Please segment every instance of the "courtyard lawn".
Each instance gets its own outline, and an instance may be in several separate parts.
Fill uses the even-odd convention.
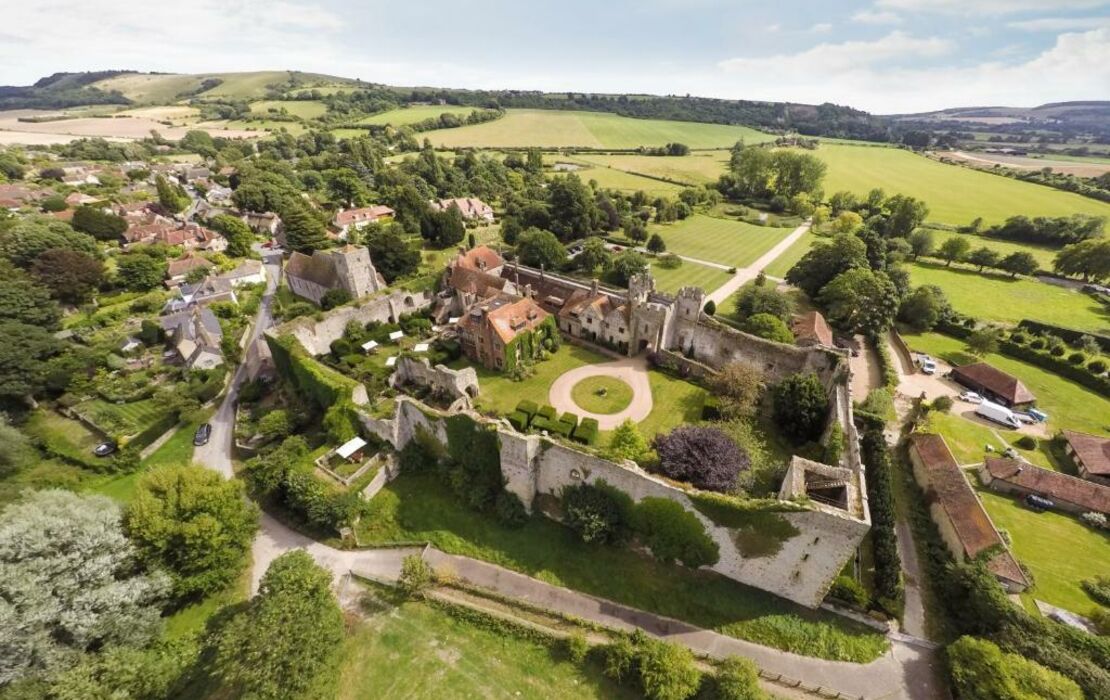
[[[794,228],[761,226],[735,220],[698,215],[694,215],[674,224],[650,226],[649,233],[659,233],[667,244],[667,251],[683,256],[734,267],[746,267],[789,235]]]
[[[1032,571],[1036,585],[1030,592],[1033,597],[1082,615],[1090,613],[1097,605],[1081,588],[1081,581],[1107,572],[1107,564],[1110,560],[1110,534],[1095,531],[1081,523],[1075,516],[1056,512],[1037,513],[1025,507],[1018,497],[980,489],[979,496],[997,528],[1007,531],[1011,538],[1013,551],[1017,558]]]
[[[464,508],[436,475],[403,473],[370,502],[369,511],[357,527],[361,544],[427,540],[445,551],[485,560],[552,583],[686,621],[758,643],[811,656],[865,662],[877,657],[888,646],[883,636],[834,615],[808,610],[772,595],[712,573],[663,564],[629,550],[584,544],[569,529],[538,515],[516,529],[504,528],[493,518]]]
[[[773,140],[773,136],[747,127],[689,122],[634,118],[598,112],[521,109],[510,109],[501,119],[476,125],[428,132],[427,137],[438,147],[551,147],[574,146],[593,148],[635,148],[641,146],[661,146],[671,142],[681,142],[692,148],[729,148],[740,138],[751,144]]]
[[[264,117],[272,110],[279,112],[284,109],[289,115],[306,119],[313,119],[323,116],[327,111],[327,107],[323,102],[312,100],[267,100],[250,103],[250,113]]]
[[[436,118],[446,113],[464,117],[481,108],[450,105],[417,105],[404,108],[391,110],[359,119],[357,123],[371,125],[391,125],[397,127],[416,123],[431,118]]]
[[[667,432],[682,425],[695,423],[702,419],[702,412],[708,392],[698,385],[662,372],[653,370],[649,374],[649,382],[652,391],[653,409],[646,419],[638,424],[639,432],[650,442],[656,434]],[[611,432],[602,432],[603,443],[608,443]]]
[[[906,150],[887,147],[823,143],[814,153],[829,166],[822,188],[828,193],[846,190],[862,195],[877,187],[883,188],[887,195],[900,193],[923,199],[929,206],[929,221],[963,226],[979,216],[988,224],[1000,223],[1010,216],[1068,216],[1079,213],[1101,216],[1110,216],[1110,204],[1042,185],[1024,182],[960,166],[944,164]]]
[[[941,287],[956,311],[986,321],[1014,324],[1026,318],[1080,330],[1106,334],[1110,332],[1110,311],[1091,296],[1081,292],[1029,279],[1011,279],[1001,276],[984,276],[971,270],[945,267],[941,263],[920,262],[907,266],[913,285],[933,284]]]
[[[684,260],[678,268],[666,268],[652,260],[651,273],[655,280],[657,290],[666,293],[673,294],[683,287],[690,286],[700,287],[708,293],[716,289],[728,281],[731,275],[725,270]]]
[[[816,241],[821,238],[810,229],[767,266],[763,270],[768,276],[780,278],[784,278],[788,270],[809,251]]]
[[[611,377],[603,376],[587,377],[573,386],[571,396],[574,402],[585,411],[600,414],[613,414],[618,413],[628,407],[632,400],[633,394],[632,388],[624,381]]]
[[[585,163],[635,174],[661,178],[693,186],[698,186],[716,181],[726,171],[730,153],[726,150],[693,153],[686,156],[670,156],[664,157],[640,155],[609,155],[579,154],[570,159],[576,162]],[[552,160],[568,160],[564,157],[548,156]]]
[[[356,623],[342,646],[338,699],[360,700],[364,698],[393,698],[450,700],[476,698],[634,698],[637,694],[605,677],[596,661],[575,664],[545,645],[461,619],[422,602],[402,601],[397,597],[371,590],[363,600],[363,619]]]
[[[1049,433],[1053,434],[1063,428],[1103,435],[1110,434],[1110,398],[1103,397],[1069,380],[1029,363],[998,354],[989,354],[980,359],[1020,379],[1036,395],[1036,406],[1049,414]],[[953,364],[965,364],[977,360],[968,354],[965,342],[936,332],[918,334],[902,333],[910,349],[939,357]]]

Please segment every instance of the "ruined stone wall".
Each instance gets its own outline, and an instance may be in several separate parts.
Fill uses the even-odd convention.
[[[498,425],[501,465],[507,489],[517,495],[530,510],[537,495],[546,494],[557,497],[566,485],[603,480],[629,495],[635,502],[647,497],[667,498],[676,501],[696,516],[720,549],[720,560],[709,568],[723,575],[813,608],[819,605],[835,577],[853,555],[869,528],[869,517],[855,518],[843,511],[814,504],[805,507],[783,501],[781,510],[768,515],[793,534],[776,536],[756,531],[746,532],[716,524],[696,508],[687,491],[646,472],[631,463],[620,465],[537,435],[520,435],[502,421],[494,421],[471,414],[477,420]],[[367,431],[388,440],[399,450],[422,428],[446,446],[445,415],[408,397],[400,397],[392,420],[362,416]],[[759,552],[750,551],[753,539],[763,543]]]
[[[398,387],[408,383],[426,387],[439,396],[454,400],[463,398],[468,400],[464,403],[469,407],[469,399],[477,397],[479,392],[479,385],[476,371],[471,366],[456,370],[438,364],[433,368],[427,358],[415,358],[402,355],[396,364],[394,372],[390,377],[390,386]]]
[[[394,322],[402,315],[413,313],[428,307],[432,304],[434,296],[427,292],[411,292],[396,290],[389,294],[375,297],[331,310],[320,320],[310,317],[297,318],[268,331],[274,335],[292,334],[314,357],[329,352],[331,343],[343,336],[347,323],[351,321],[364,325],[370,322]]]

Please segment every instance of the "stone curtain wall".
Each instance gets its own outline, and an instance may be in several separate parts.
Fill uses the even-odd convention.
[[[455,370],[442,365],[437,365],[433,368],[427,358],[415,358],[402,355],[397,362],[394,372],[390,377],[390,386],[397,387],[410,383],[429,388],[435,394],[454,400],[461,398],[471,399],[478,396],[479,385],[476,371],[471,367]]]
[[[697,509],[685,491],[628,463],[623,466],[538,436],[517,433],[500,421],[496,421],[500,440],[501,469],[506,481],[506,488],[515,493],[530,510],[537,495],[558,496],[564,486],[583,482],[592,483],[603,480],[626,493],[635,501],[648,497],[666,498],[677,502],[697,517],[720,550],[720,559],[711,569],[723,575],[810,607],[819,606],[832,582],[857,549],[869,526],[867,518],[855,518],[835,509],[812,506],[800,510],[795,506],[774,515],[787,521],[797,533],[777,542],[777,550],[760,556],[742,556],[740,549],[741,532],[737,529],[718,525]],[[363,414],[362,419],[366,431],[387,440],[400,450],[421,428],[446,446],[445,414],[426,407],[408,397],[400,397],[394,418],[378,419]],[[477,420],[489,423],[489,419],[473,416]]]
[[[353,305],[342,306],[329,312],[320,320],[310,317],[300,317],[269,331],[275,335],[289,334],[295,337],[310,354],[316,356],[330,352],[331,343],[342,337],[348,322],[354,321],[362,325],[372,322],[394,322],[402,315],[413,313],[431,306],[434,300],[433,295],[427,292],[411,292],[396,290],[387,295],[375,297]]]

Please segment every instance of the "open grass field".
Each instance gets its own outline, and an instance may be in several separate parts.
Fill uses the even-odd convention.
[[[571,530],[541,516],[530,519],[522,528],[510,529],[461,505],[436,475],[405,473],[389,484],[369,503],[369,512],[358,526],[361,543],[428,540],[443,550],[485,560],[555,584],[719,630],[730,635],[806,655],[864,662],[877,656],[887,645],[881,635],[854,625],[839,616],[807,610],[782,599],[715,574],[663,564],[625,549],[585,544]]]
[[[685,156],[662,156],[581,154],[573,157],[572,161],[620,170],[631,173],[649,175],[692,185],[700,185],[716,181],[726,171],[729,153],[726,149],[720,151],[698,152]]]
[[[404,602],[386,594],[376,596],[371,591],[362,602],[365,618],[357,623],[343,644],[338,697],[342,700],[360,700],[364,698],[392,698],[454,700],[477,698],[614,698],[635,698],[636,694],[606,678],[596,662],[573,663],[548,646],[507,633],[500,633],[455,617],[422,602]]]
[[[272,100],[250,103],[251,113],[264,116],[272,110],[279,111],[285,109],[290,115],[307,119],[313,119],[324,115],[328,109],[324,103],[312,100]]]
[[[674,199],[683,188],[679,185],[649,178],[612,168],[584,164],[575,174],[585,182],[595,181],[598,188],[613,189],[625,192],[643,191],[651,197],[668,197]]]
[[[1023,457],[1031,463],[1043,468],[1075,474],[1074,466],[1051,439],[1038,439],[1036,448],[1029,451],[1015,444],[1022,435],[1016,432],[990,426],[974,416],[972,406],[958,402],[951,413],[930,413],[927,423],[927,430],[942,435],[959,463],[963,465],[981,463],[988,454],[984,447],[990,445],[997,455],[1008,447],[1013,447]]]
[[[429,118],[437,118],[441,115],[447,113],[465,117],[478,108],[473,107],[450,105],[418,105],[388,111],[366,117],[357,121],[361,124],[402,126],[419,122]]]
[[[1015,252],[1028,252],[1036,259],[1042,270],[1052,270],[1053,260],[1059,250],[1046,247],[987,237],[982,235],[959,233],[951,231],[931,230],[935,244],[938,248],[945,240],[951,237],[963,238],[969,241],[972,251],[982,246],[998,252],[1002,257]]]
[[[829,166],[823,185],[826,193],[847,190],[862,195],[879,186],[888,194],[901,193],[923,199],[931,208],[927,220],[963,226],[979,216],[988,224],[998,223],[1011,216],[1022,214],[1032,216],[1067,216],[1077,213],[1110,216],[1110,204],[1040,185],[1015,180],[958,166],[943,164],[901,149],[833,144],[824,144],[814,153]]]
[[[741,138],[752,143],[774,140],[772,136],[747,127],[660,120],[636,119],[613,114],[594,112],[520,109],[508,111],[501,119],[477,125],[429,132],[428,136],[436,146],[511,147],[535,146],[540,147],[577,146],[595,148],[635,148],[641,146],[660,146],[670,142],[681,142],[693,148],[728,148]]]
[[[269,86],[287,81],[290,75],[290,71],[258,71],[254,72],[186,74],[127,74],[95,82],[95,87],[106,90],[118,90],[126,97],[138,103],[166,103],[176,101],[182,94],[198,89],[205,79],[217,78],[223,81],[220,85],[203,93],[202,97],[227,97],[243,99],[259,99],[265,96]],[[299,79],[320,82],[338,82],[336,78],[319,74],[295,72]]]
[[[1025,317],[1078,330],[1102,333],[1110,332],[1110,312],[1092,297],[1081,292],[1029,279],[981,275],[970,269],[945,268],[942,263],[922,262],[907,266],[913,285],[935,284],[943,289],[955,310],[982,320],[1014,324]]]
[[[1080,614],[1087,614],[1097,605],[1080,586],[1081,581],[1107,572],[1107,564],[1110,560],[1110,535],[1104,532],[1097,532],[1084,525],[1075,516],[1054,512],[1037,513],[1025,507],[1020,500],[1013,496],[980,489],[979,494],[985,508],[997,527],[1008,532],[1012,540],[1012,549],[1019,561],[1031,569],[1035,579],[1035,586],[1030,592],[1033,597]]]
[[[663,292],[673,294],[683,287],[688,286],[694,286],[699,287],[708,292],[715,290],[727,281],[730,276],[727,271],[717,268],[684,260],[681,266],[671,269],[665,268],[655,262],[651,266],[651,273],[655,279],[657,289]]]
[[[198,108],[182,105],[169,105],[163,106],[138,107],[117,112],[117,116],[125,116],[146,118],[158,121],[167,121],[177,125],[192,123],[199,119],[199,112]]]
[[[793,228],[760,226],[734,220],[695,215],[673,224],[649,226],[649,233],[660,233],[667,245],[667,251],[680,255],[734,267],[746,267],[791,233]]]
[[[233,133],[250,137],[255,136],[262,136],[270,132],[277,132],[283,129],[294,135],[299,135],[308,130],[303,124],[293,121],[282,121],[260,118],[247,120],[225,120],[202,122],[196,127],[205,129],[214,136],[220,135],[211,130],[216,129],[224,129],[229,130]]]
[[[766,274],[773,277],[784,278],[788,270],[809,251],[815,242],[821,238],[810,229],[788,248],[770,264],[763,269]]]
[[[153,400],[147,399],[121,404],[112,403],[101,399],[91,399],[75,406],[75,410],[98,426],[108,430],[118,428],[126,434],[138,433],[164,416],[164,410]]]
[[[1071,381],[1029,363],[997,354],[989,354],[980,359],[1020,379],[1036,396],[1036,405],[1049,414],[1049,432],[1054,433],[1064,428],[1102,435],[1110,435],[1110,397],[1103,397]],[[963,341],[941,334],[929,332],[920,334],[902,333],[910,349],[934,355],[956,365],[976,361],[968,353]]]

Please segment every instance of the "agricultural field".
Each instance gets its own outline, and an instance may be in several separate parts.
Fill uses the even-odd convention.
[[[753,143],[773,140],[772,136],[747,127],[659,120],[637,119],[607,113],[523,109],[508,111],[505,116],[495,121],[472,126],[427,132],[434,145],[450,147],[470,146],[477,147],[551,147],[574,146],[594,148],[635,148],[641,146],[661,146],[669,142],[681,142],[693,148],[728,148],[740,139]]]
[[[343,644],[338,696],[340,700],[368,698],[450,699],[507,697],[540,699],[555,697],[594,698],[633,698],[636,694],[606,678],[596,662],[574,663],[548,646],[455,617],[426,603],[400,600],[395,594],[369,592],[364,596],[361,619]]]
[[[955,310],[981,320],[1015,324],[1025,317],[1078,330],[1100,333],[1110,332],[1110,312],[1094,298],[1081,292],[1025,278],[1012,279],[999,275],[986,276],[969,269],[947,268],[940,263],[920,262],[907,266],[913,285],[932,284],[942,287]]]
[[[306,119],[312,119],[323,116],[327,110],[327,106],[322,102],[311,100],[270,100],[255,102],[250,104],[251,113],[266,116],[272,110],[279,112],[284,109],[289,115]]]
[[[634,174],[641,174],[696,186],[715,182],[726,171],[730,153],[727,150],[698,152],[685,156],[665,156],[580,154],[570,157],[548,157],[557,160],[565,160],[619,170]]]
[[[167,122],[177,125],[186,125],[199,120],[199,112],[198,108],[182,105],[139,107],[116,112],[115,116],[126,116],[150,119],[162,122]]]
[[[583,165],[582,169],[573,172],[585,182],[596,181],[598,187],[605,189],[612,189],[624,192],[630,192],[643,191],[651,197],[668,197],[673,199],[683,189],[680,185],[669,183],[630,173],[618,169],[589,165]],[[559,176],[564,173],[554,173]]]
[[[93,86],[106,90],[117,90],[133,101],[141,103],[169,103],[175,101],[183,94],[198,89],[205,79],[216,78],[223,80],[222,84],[201,94],[206,97],[226,97],[244,99],[259,99],[265,96],[269,86],[287,81],[290,75],[290,71],[257,71],[251,72],[188,74],[127,74],[99,81]],[[297,77],[303,80],[333,83],[338,79],[326,75],[296,72]]]
[[[928,203],[930,210],[928,221],[964,225],[981,216],[987,224],[999,223],[1013,215],[1044,216],[1068,216],[1078,213],[1110,217],[1110,204],[1040,185],[1024,182],[963,167],[943,164],[905,150],[887,147],[823,144],[814,153],[829,166],[823,187],[827,195],[844,189],[864,196],[872,188],[881,187],[889,194],[901,193],[922,199]]]
[[[228,121],[224,120],[204,122],[200,123],[196,127],[207,131],[214,136],[219,136],[218,130],[227,130],[231,133],[247,137],[257,137],[266,132],[275,132],[284,129],[295,136],[303,133],[308,130],[302,123],[293,121],[283,121],[261,118],[260,119],[238,120]]]
[[[1064,428],[1100,435],[1110,434],[1110,397],[1103,397],[1080,385],[1035,365],[999,354],[987,354],[980,359],[1020,379],[1037,398],[1036,406],[1049,414],[1048,432],[1052,434]],[[964,341],[937,333],[902,333],[910,349],[938,357],[952,364],[958,365],[978,361],[968,353]],[[998,433],[1016,437],[1017,433],[998,429]]]
[[[377,125],[391,125],[397,127],[415,123],[430,118],[436,118],[445,113],[453,114],[464,117],[475,111],[476,107],[449,105],[419,105],[378,113],[358,120],[358,124]]]
[[[660,233],[667,245],[667,252],[738,268],[748,266],[791,233],[794,228],[761,226],[735,220],[711,217],[703,215],[695,215],[673,224],[649,226],[649,233]]]
[[[1029,593],[1033,597],[1082,615],[1088,614],[1097,604],[1080,586],[1081,581],[1106,572],[1106,562],[1110,561],[1110,536],[1093,530],[1080,522],[1075,516],[1051,511],[1039,513],[1028,509],[1014,496],[994,492],[984,488],[979,490],[979,495],[995,526],[1010,533],[1013,551],[1019,561],[1031,569],[1036,585]]]

